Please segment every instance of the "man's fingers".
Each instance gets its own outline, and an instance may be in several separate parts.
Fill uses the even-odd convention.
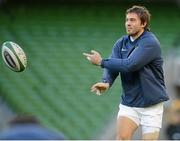
[[[101,95],[101,90],[98,88],[94,86],[91,87],[91,92],[95,92],[97,96],[98,95]]]
[[[95,84],[91,87],[91,92],[95,92],[97,96],[98,95],[102,95],[102,93],[106,91],[106,89],[107,91],[109,87],[107,83],[100,82]]]
[[[101,95],[101,91],[98,89],[97,88],[96,95],[100,95],[99,96]]]
[[[91,58],[90,57],[86,57],[87,59],[87,60],[91,61]]]
[[[87,53],[83,53],[83,55],[87,57],[91,57],[92,55]]]
[[[98,54],[98,52],[94,50],[91,50],[91,53],[94,54]]]
[[[98,95],[101,95],[103,93],[100,93],[105,91],[105,89],[103,83],[98,83],[94,84],[91,88],[91,92],[95,92],[97,96]]]
[[[91,50],[91,53],[93,54],[86,53],[84,53],[82,54],[88,57],[91,57],[95,54],[99,54],[97,51],[93,50]]]
[[[91,88],[91,90],[95,88],[96,86],[95,85],[97,84],[94,84]]]
[[[101,91],[99,89],[95,88],[90,90],[92,91],[90,92],[95,92],[97,96],[98,95],[101,95]]]
[[[91,61],[91,57],[92,55],[91,54],[83,53],[84,56],[86,56],[87,60]]]
[[[95,87],[91,88],[91,92],[95,92],[97,89],[98,88]]]
[[[101,91],[99,89],[95,88],[91,90],[91,92],[95,92],[96,95],[100,96],[101,95]]]
[[[98,83],[96,84],[94,84],[91,88],[91,90],[94,89],[100,88],[99,87]]]
[[[91,89],[95,87],[97,88],[101,88],[104,87],[104,83],[98,83],[94,84],[91,88]]]
[[[96,52],[98,51],[92,50],[91,51],[92,54],[87,53],[83,53],[83,55],[91,55],[99,52]]]

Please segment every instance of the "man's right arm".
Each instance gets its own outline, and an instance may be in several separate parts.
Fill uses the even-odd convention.
[[[111,87],[113,83],[119,74],[119,72],[110,70],[105,68],[103,70],[102,82],[105,83],[109,83],[110,88]],[[116,43],[115,43],[113,47],[112,52],[109,58],[120,58],[120,48],[122,43],[122,39],[124,38],[119,39]]]

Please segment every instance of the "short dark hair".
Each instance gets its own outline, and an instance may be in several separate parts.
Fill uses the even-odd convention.
[[[136,5],[132,7],[128,9],[127,8],[126,14],[131,13],[136,13],[139,17],[141,21],[141,22],[143,25],[146,21],[146,25],[144,29],[146,30],[150,30],[149,26],[150,22],[151,15],[149,11],[148,11],[146,7],[142,6],[136,6]]]

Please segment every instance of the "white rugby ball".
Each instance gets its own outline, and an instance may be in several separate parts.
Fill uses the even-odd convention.
[[[19,45],[15,43],[10,41],[7,41],[3,43],[2,48],[2,57],[6,65],[12,70],[16,72],[21,72],[26,69],[27,63],[27,59],[26,55],[22,49]]]

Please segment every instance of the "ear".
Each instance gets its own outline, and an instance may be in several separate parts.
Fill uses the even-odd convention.
[[[141,27],[144,28],[147,24],[147,22],[143,22],[145,23],[141,23]]]

